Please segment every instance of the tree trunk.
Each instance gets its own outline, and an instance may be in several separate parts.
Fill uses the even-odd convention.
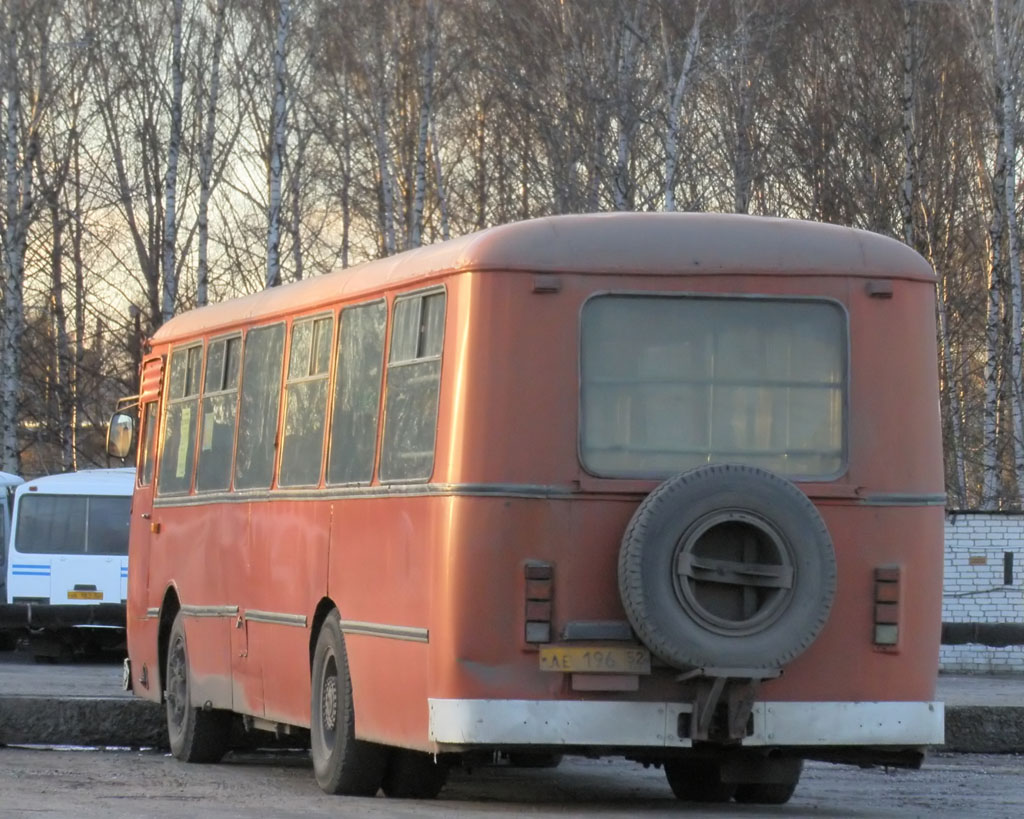
[[[1010,316],[1010,382],[1011,414],[1013,425],[1014,474],[1016,479],[1018,502],[1024,502],[1024,372],[1022,366],[1022,288],[1019,233],[1017,228],[1015,194],[1015,170],[1016,156],[1015,133],[1017,122],[1015,72],[1011,70],[1009,49],[1019,47],[1017,44],[1004,42],[999,0],[992,0],[993,43],[1002,117],[1002,153],[1005,160],[1005,181],[1003,188],[1008,260],[1010,277],[1009,286]]]
[[[172,38],[172,94],[170,116],[170,133],[168,147],[168,160],[165,181],[165,203],[162,262],[163,272],[163,291],[161,317],[164,323],[174,316],[177,296],[176,232],[177,173],[181,142],[182,118],[182,28],[183,0],[173,0]]]
[[[1001,492],[1000,470],[998,458],[999,399],[1003,274],[1002,246],[1005,221],[1002,214],[1004,199],[1001,188],[1005,183],[1005,160],[1001,139],[996,154],[996,164],[992,179],[991,201],[993,209],[988,231],[989,255],[987,285],[986,354],[984,366],[984,403],[982,427],[982,479],[981,508],[989,510],[998,508]]]
[[[665,151],[664,174],[664,209],[670,212],[676,210],[675,189],[681,129],[680,119],[683,101],[691,86],[691,77],[694,59],[700,47],[700,30],[706,11],[706,6],[700,4],[695,11],[695,16],[688,35],[686,48],[678,75],[674,74],[671,56],[671,47],[666,31],[663,18],[661,28],[666,74],[667,108],[667,124],[663,142]]]
[[[281,183],[286,134],[286,72],[285,49],[291,14],[290,0],[280,0],[278,24],[273,65],[274,87],[274,101],[271,128],[271,139],[269,163],[269,196],[265,287],[269,288],[281,284],[280,253],[281,225]]]
[[[419,247],[422,243],[424,202],[426,191],[426,175],[427,151],[433,103],[433,90],[437,43],[437,7],[436,0],[427,0],[425,9],[426,23],[425,38],[420,81],[420,104],[416,151],[413,200],[408,243],[408,247]]]
[[[216,116],[220,86],[220,67],[223,48],[226,11],[226,0],[217,0],[214,16],[214,36],[212,45],[209,92],[205,114],[204,131],[199,154],[199,183],[197,269],[197,306],[205,306],[208,302],[208,210],[212,187],[213,156],[216,130]]]

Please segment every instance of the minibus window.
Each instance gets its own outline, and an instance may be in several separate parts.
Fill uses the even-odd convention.
[[[285,389],[285,414],[279,482],[281,486],[315,485],[319,483],[322,459],[327,401],[330,352],[330,342],[333,332],[333,317],[299,320],[293,324],[288,373]]]
[[[160,495],[188,492],[191,482],[195,451],[202,344],[174,349],[170,363],[170,379],[161,450],[158,491]]]
[[[381,481],[428,480],[433,469],[443,337],[445,295],[442,291],[425,294],[397,299],[394,308],[391,354],[388,362],[385,425],[381,453],[380,476]]]
[[[234,442],[241,340],[238,336],[212,341],[208,348],[206,368],[199,453],[196,480],[196,490],[226,490],[230,484],[232,451]]]
[[[332,484],[353,483],[368,483],[372,478],[377,435],[386,322],[386,303],[382,301],[343,309],[340,316],[339,351],[337,366],[327,481]]]
[[[95,496],[88,499],[88,516],[86,546],[86,554],[99,555],[127,555],[129,531],[131,498],[119,496]]]
[[[789,476],[826,478],[839,474],[843,464],[846,351],[845,313],[832,302],[801,300],[614,295],[594,298],[584,308],[582,322],[581,453],[584,465],[593,474],[612,477],[664,477],[705,463],[738,462],[759,466]]]
[[[122,496],[25,495],[19,503],[16,550],[22,554],[115,555],[127,555],[131,497]]]
[[[269,488],[272,480],[279,409],[283,359],[284,324],[252,329],[246,336],[244,349],[234,482],[235,489]]]

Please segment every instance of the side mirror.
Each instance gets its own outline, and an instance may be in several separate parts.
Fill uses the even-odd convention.
[[[115,411],[111,417],[108,427],[106,443],[107,454],[113,457],[124,459],[131,450],[134,438],[135,424],[135,419],[132,414],[122,411]]]

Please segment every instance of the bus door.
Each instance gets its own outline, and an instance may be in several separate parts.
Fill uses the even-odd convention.
[[[146,619],[147,609],[160,606],[162,589],[155,589],[155,600],[147,599],[148,582],[150,555],[150,542],[158,524],[153,522],[153,485],[158,423],[158,408],[164,365],[163,357],[154,357],[144,361],[140,389],[139,418],[140,426],[137,474],[131,514],[130,539],[133,547],[127,573],[123,572],[125,587],[123,591],[128,600],[127,621]],[[136,594],[128,595],[128,589],[136,589]]]

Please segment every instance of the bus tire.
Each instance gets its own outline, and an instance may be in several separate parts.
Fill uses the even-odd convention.
[[[625,533],[619,555],[618,576],[620,594],[626,615],[641,641],[660,659],[675,667],[750,670],[779,669],[811,645],[827,620],[836,588],[836,564],[834,548],[826,526],[810,499],[790,481],[760,468],[731,464],[702,466],[668,479],[640,503]]]
[[[385,795],[391,798],[416,799],[435,799],[446,783],[448,774],[448,766],[437,761],[430,754],[406,749],[396,749],[391,752],[381,786]]]
[[[736,803],[749,804],[781,805],[788,803],[794,794],[798,783],[794,782],[789,784],[773,783],[741,783],[736,786],[735,799]]]
[[[664,768],[667,780],[676,798],[682,801],[706,803],[722,803],[730,801],[736,790],[736,785],[722,781],[720,763],[711,760],[693,759],[671,759],[665,761]]]
[[[322,791],[335,794],[374,796],[382,785],[388,754],[383,746],[355,739],[354,732],[354,712],[351,685],[343,636],[338,611],[333,609],[322,624],[314,650],[311,687],[311,753],[315,776]]]
[[[232,715],[230,711],[215,709],[204,709],[193,707],[190,701],[190,670],[184,624],[184,615],[180,610],[175,617],[169,637],[165,678],[165,709],[169,742],[172,755],[179,760],[192,763],[210,763],[220,761],[228,749]]]

